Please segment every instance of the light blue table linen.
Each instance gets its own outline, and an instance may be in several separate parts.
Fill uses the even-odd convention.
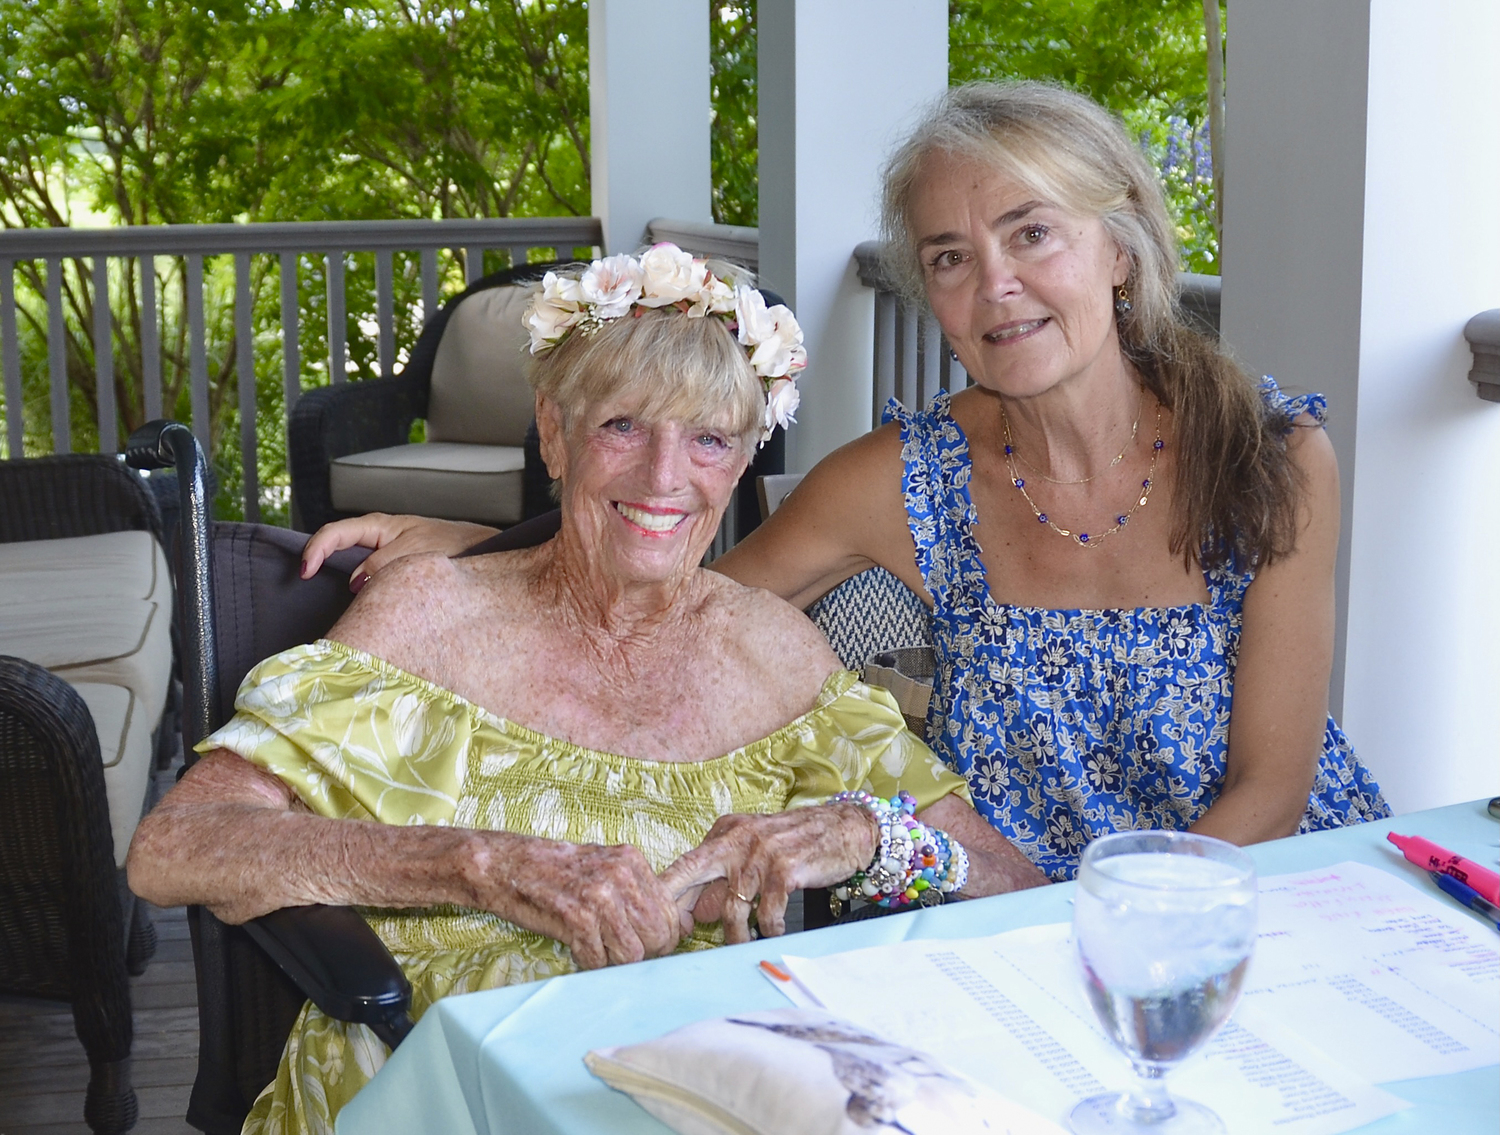
[[[460,1135],[662,1135],[669,1130],[630,1100],[591,1077],[581,1059],[589,1049],[644,1041],[697,1020],[788,1004],[758,971],[757,961],[793,954],[817,956],[915,938],[963,938],[1071,919],[1072,883],[710,951],[550,979],[546,981],[445,999],[433,1007],[373,1081],[342,1111],[337,1120],[338,1135],[409,1135],[420,1130]],[[1381,867],[1447,902],[1423,872],[1407,863],[1384,838],[1387,831],[1421,835],[1487,866],[1496,866],[1500,827],[1480,801],[1257,845],[1249,849],[1262,876],[1298,872],[1352,860]],[[1386,1084],[1386,1088],[1416,1106],[1360,1129],[1370,1135],[1494,1135],[1500,1128],[1500,1068],[1492,1066],[1466,1073]],[[889,989],[871,991],[872,996],[900,996],[900,974],[893,974]]]

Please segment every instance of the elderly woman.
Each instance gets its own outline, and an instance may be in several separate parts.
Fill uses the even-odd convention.
[[[967,778],[979,811],[1053,879],[1070,878],[1089,839],[1125,827],[1187,828],[1243,844],[1389,814],[1377,787],[1328,713],[1339,511],[1337,470],[1318,395],[1287,397],[1269,380],[1258,386],[1215,345],[1183,324],[1175,304],[1175,242],[1158,183],[1119,123],[1088,99],[1044,84],[959,87],[940,99],[887,166],[883,213],[893,268],[913,301],[929,305],[975,386],[915,413],[894,407],[885,425],[821,461],[771,519],[714,567],[802,606],[858,571],[880,564],[931,604],[938,667],[927,732],[944,761]],[[315,555],[356,538],[390,543],[370,569],[411,547],[458,547],[475,533],[401,520],[349,524],[313,543]]]
[[[659,247],[641,261],[624,256],[549,278],[532,311],[537,411],[546,463],[561,485],[562,529],[538,549],[454,561],[438,555],[403,559],[363,592],[326,639],[266,660],[244,680],[231,722],[199,747],[208,752],[140,825],[127,862],[132,889],[157,904],[201,903],[235,923],[283,906],[319,902],[360,905],[412,980],[417,1013],[440,996],[655,955],[748,937],[747,917],[757,900],[760,929],[780,933],[789,889],[846,881],[898,904],[926,890],[984,894],[1042,881],[1031,866],[973,812],[960,781],[905,729],[892,700],[843,671],[808,620],[781,600],[698,567],[767,420],[783,415],[802,350],[794,319],[746,286],[737,291],[679,250]],[[329,1129],[332,1116],[381,1065],[385,1050],[362,1028],[333,1022],[308,1005],[293,1031],[277,1078],[255,1105],[247,1130]],[[859,793],[862,785],[886,799],[905,792],[906,811]]]

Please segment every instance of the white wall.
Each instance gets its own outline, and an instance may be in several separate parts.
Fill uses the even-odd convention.
[[[788,470],[803,471],[836,447],[868,431],[873,389],[873,293],[859,285],[852,252],[856,244],[877,235],[879,170],[887,153],[913,119],[915,110],[947,88],[948,29],[946,0],[760,0],[758,8],[760,273],[766,285],[786,297],[804,329],[810,362],[802,384],[802,408],[788,438]]]
[[[1293,388],[1328,392],[1344,488],[1344,542],[1340,565],[1340,664],[1330,696],[1352,740],[1399,812],[1500,792],[1500,428],[1500,406],[1480,400],[1465,377],[1471,361],[1461,330],[1469,316],[1500,304],[1500,9],[1492,0],[1447,0],[1417,5],[1398,0],[1237,0],[1229,30],[1222,336],[1246,365]]]
[[[1500,305],[1500,5],[1493,0],[1448,0],[1414,5],[1402,0],[1374,0],[1371,9],[1360,387],[1344,718],[1396,807],[1406,811],[1500,792],[1500,405],[1481,400],[1466,376],[1473,360],[1461,332],[1469,316]]]
[[[592,0],[589,6],[591,178],[593,212],[603,223],[607,253],[632,252],[642,242],[647,221],[659,216],[705,223],[712,220],[710,132],[709,6],[699,0]]]

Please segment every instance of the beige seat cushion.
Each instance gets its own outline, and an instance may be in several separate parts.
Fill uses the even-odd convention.
[[[170,607],[153,601],[122,598],[60,598],[54,603],[0,603],[0,653],[24,658],[51,671],[71,683],[95,683],[125,687],[138,698],[139,709],[154,726],[163,709],[171,673]]]
[[[149,532],[128,531],[93,536],[0,544],[0,605],[43,604],[70,597],[117,596],[124,598],[161,601],[170,594],[170,574],[160,545]]]
[[[331,498],[336,509],[352,512],[380,511],[406,513],[495,524],[511,524],[521,520],[524,453],[522,447],[431,442],[374,450],[337,459],[330,468]]]
[[[104,775],[116,864],[123,866],[133,832],[142,814],[151,770],[152,732],[159,714],[148,718],[130,691],[120,686],[94,683],[71,683],[88,706],[98,736]]]
[[[513,446],[522,446],[534,412],[534,398],[525,376],[529,362],[529,335],[521,319],[535,284],[492,288],[469,296],[455,308],[442,335],[433,364],[426,431],[428,441]]]

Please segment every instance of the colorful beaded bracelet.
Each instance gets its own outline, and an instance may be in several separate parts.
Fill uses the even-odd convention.
[[[833,896],[843,902],[855,897],[889,908],[899,908],[916,902],[931,903],[930,891],[943,898],[962,889],[968,881],[968,856],[961,844],[939,829],[933,829],[914,818],[916,799],[904,790],[888,800],[860,791],[838,793],[827,803],[852,802],[868,809],[876,819],[879,832],[876,851],[869,865],[832,890]]]

